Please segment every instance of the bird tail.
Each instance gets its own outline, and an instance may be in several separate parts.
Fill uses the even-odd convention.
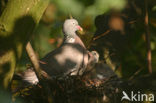
[[[34,68],[30,68],[25,71],[20,73],[18,73],[14,74],[13,79],[13,80],[17,80],[23,82],[24,82],[24,84],[32,85],[36,85],[39,81],[35,72],[33,69]]]

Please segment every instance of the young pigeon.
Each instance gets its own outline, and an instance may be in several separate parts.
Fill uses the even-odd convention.
[[[49,76],[54,77],[58,76],[75,75],[82,75],[85,70],[87,66],[94,62],[97,62],[99,57],[99,55],[95,55],[95,52],[89,52],[86,48],[84,44],[78,36],[77,37],[76,31],[81,30],[82,30],[77,21],[78,20],[72,19],[66,19],[63,25],[64,40],[61,46],[53,51],[47,54],[45,57],[40,60],[40,65],[42,70],[46,72]],[[37,76],[28,77],[32,75],[28,75],[28,74],[24,77],[23,75],[22,80],[26,81],[30,84],[34,84],[34,83],[38,82]],[[24,73],[30,73],[31,70],[32,73],[30,74],[34,74],[36,73],[32,70],[34,69],[28,69],[29,71]],[[34,80],[31,80],[32,79]]]

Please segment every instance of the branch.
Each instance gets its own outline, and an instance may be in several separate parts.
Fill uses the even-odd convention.
[[[149,26],[148,13],[148,4],[147,0],[145,0],[145,16],[144,21],[145,19],[144,23],[145,21],[145,30],[146,34],[145,32],[146,41],[147,55],[147,65],[149,73],[152,73],[152,69],[151,58],[151,52],[150,39],[150,35]]]
[[[41,75],[40,74],[41,69],[40,68],[38,59],[29,41],[26,46],[26,50],[29,57],[32,63],[36,74],[39,79]]]
[[[94,41],[104,36],[110,32],[112,30],[107,30],[107,31],[98,36],[94,37],[93,40]]]
[[[40,83],[43,85],[43,88],[45,92],[46,96],[45,97],[49,98],[47,99],[52,98],[52,96],[50,92],[49,93],[50,89],[50,85],[47,83],[49,82],[52,82],[52,78],[45,72],[40,68],[39,61],[29,41],[26,46],[26,50],[29,57],[32,63],[36,74],[38,78]],[[41,79],[42,81],[41,83],[40,81]],[[47,81],[48,79],[48,82]]]
[[[44,77],[47,79],[51,79],[51,78],[48,74],[43,71],[42,70],[39,63],[40,62],[33,49],[29,41],[26,46],[26,50],[31,62],[32,62],[35,72],[39,80],[41,80],[43,76]]]

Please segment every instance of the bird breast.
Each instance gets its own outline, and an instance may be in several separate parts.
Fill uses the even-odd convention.
[[[68,43],[64,44],[60,47],[51,52],[42,59],[43,62],[46,62],[46,64],[41,64],[41,66],[45,72],[52,76],[63,75],[61,74],[66,74],[70,73],[74,71],[78,72],[81,67],[84,68],[87,66],[88,60],[88,55],[86,49],[79,44],[75,43]]]
[[[54,58],[56,59],[59,64],[60,65],[64,66],[65,65],[70,68],[70,67],[74,67],[75,66],[80,67],[81,63],[83,62],[84,56],[84,50],[81,46],[77,44],[72,44],[74,45],[71,44],[69,45],[65,45],[60,49],[62,49],[61,52],[62,52],[60,56],[60,54],[56,54]]]

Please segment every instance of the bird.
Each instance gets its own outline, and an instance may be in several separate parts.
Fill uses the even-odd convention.
[[[121,79],[118,76],[112,69],[112,68],[109,67],[107,63],[106,65],[104,62],[99,62],[95,64],[92,68],[93,69],[89,69],[89,72],[88,70],[85,76],[84,74],[83,80],[84,80],[86,85],[88,85],[86,86],[92,89],[89,89],[93,91],[93,93],[102,95],[107,97],[108,95],[108,97],[113,94],[115,93],[119,93],[119,91],[120,93],[119,88],[121,88],[122,83],[123,83]]]
[[[115,72],[108,66],[109,65],[102,62],[100,63],[95,63],[94,66],[91,67],[88,71],[86,70],[88,73],[86,76],[91,79],[93,80],[94,79],[102,81],[100,80],[106,80],[113,77],[115,79],[119,79]]]
[[[87,50],[84,44],[81,39],[80,39],[76,33],[76,31],[80,30],[81,31],[83,30],[79,25],[77,20],[75,19],[68,19],[64,21],[63,27],[64,39],[62,44],[60,47],[49,53],[43,58],[39,61],[43,61],[40,64],[41,68],[47,73],[49,74],[47,75],[54,76],[65,75],[69,74],[74,75],[82,75],[82,71],[86,68],[89,61],[89,56],[90,58],[92,54]]]
[[[87,50],[84,44],[77,34],[75,33],[79,30],[81,31],[83,30],[81,26],[79,25],[77,20],[72,18],[73,19],[66,19],[63,24],[63,30],[64,38],[63,42],[60,47],[57,48],[46,55],[39,61],[41,69],[45,72],[51,77],[54,78],[54,77],[71,75],[71,76],[76,75],[82,75],[85,70],[87,67],[87,66],[95,63],[98,62],[99,55],[95,55],[97,54],[96,50],[91,52]],[[34,72],[33,68],[29,68],[21,75],[18,74],[18,77],[21,77],[21,79],[29,84],[36,84],[40,81],[39,80],[35,74],[35,70]]]

